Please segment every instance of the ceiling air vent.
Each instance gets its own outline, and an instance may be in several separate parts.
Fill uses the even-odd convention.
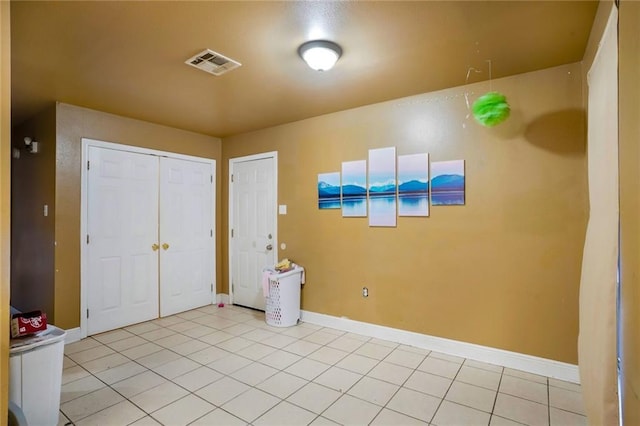
[[[236,61],[209,49],[207,49],[188,59],[185,63],[217,76],[221,75],[242,65]]]

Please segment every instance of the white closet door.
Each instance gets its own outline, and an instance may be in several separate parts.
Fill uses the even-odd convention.
[[[158,317],[158,254],[153,247],[158,241],[157,219],[158,215],[158,158],[150,155],[93,147],[89,147],[88,157],[89,161],[87,197],[88,261],[88,335],[152,319]]]
[[[210,304],[214,301],[215,280],[214,188],[213,183],[214,170],[212,164],[172,158],[160,158],[160,167],[160,315],[165,316]]]

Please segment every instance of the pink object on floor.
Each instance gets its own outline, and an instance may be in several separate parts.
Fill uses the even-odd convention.
[[[222,302],[218,304],[219,309],[220,308],[224,307],[224,302],[223,304]]]
[[[271,273],[271,271],[269,270],[263,270],[262,279],[263,296],[265,297],[269,297],[269,281]]]

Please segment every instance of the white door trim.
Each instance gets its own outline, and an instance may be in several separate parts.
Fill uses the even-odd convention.
[[[80,255],[80,338],[84,338],[88,336],[87,327],[88,327],[86,314],[88,305],[87,296],[88,256],[86,240],[88,222],[87,189],[87,175],[88,147],[96,147],[138,153],[153,155],[160,157],[167,157],[200,162],[211,164],[214,178],[214,189],[215,191],[216,168],[216,159],[205,158],[157,150],[86,138],[82,138],[81,169],[81,180],[80,245],[81,250]],[[214,193],[212,211],[216,214],[216,198]],[[214,274],[214,288],[216,285],[215,278],[216,274]],[[214,272],[216,259],[214,255]],[[215,228],[214,230],[214,245],[215,243]],[[217,252],[217,244],[214,251]],[[214,225],[216,220],[214,216]]]
[[[229,304],[233,304],[233,288],[232,284],[233,276],[233,241],[231,235],[231,231],[234,225],[233,221],[234,215],[233,207],[234,205],[234,194],[232,182],[232,176],[234,172],[234,166],[238,163],[249,161],[273,158],[273,182],[274,206],[273,204],[274,214],[273,234],[274,236],[273,243],[275,251],[275,260],[279,259],[278,229],[277,231],[278,219],[278,151],[272,151],[263,153],[229,159],[229,170],[228,181],[229,189],[228,236],[228,282]]]

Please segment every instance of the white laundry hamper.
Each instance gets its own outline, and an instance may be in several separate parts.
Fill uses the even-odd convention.
[[[269,273],[268,282],[268,293],[266,297],[265,310],[265,320],[268,325],[279,327],[287,327],[296,325],[300,318],[300,302],[301,286],[304,282],[304,268],[296,265],[292,270],[280,273],[276,272]]]
[[[9,363],[9,400],[21,409],[28,425],[36,426],[43,425],[53,425],[58,424],[63,365],[64,346],[66,334],[64,330],[49,324],[46,331],[33,336],[11,340],[11,345]]]

